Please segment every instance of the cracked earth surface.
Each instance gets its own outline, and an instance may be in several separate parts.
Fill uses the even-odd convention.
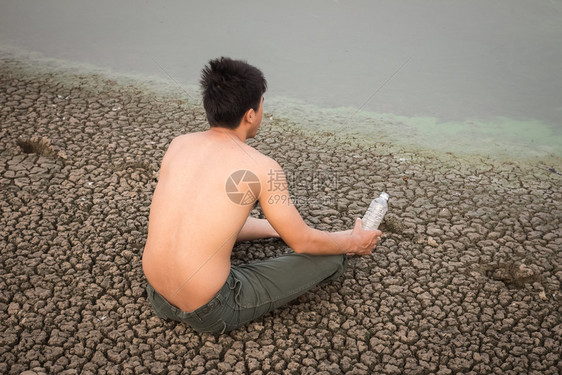
[[[157,319],[147,301],[140,259],[146,235],[150,201],[157,179],[160,161],[170,141],[179,134],[208,128],[200,107],[96,74],[77,74],[37,69],[33,65],[4,56],[0,70],[0,373],[9,374],[234,374],[345,374],[559,374],[562,368],[562,298],[561,177],[548,169],[549,165],[531,165],[487,159],[472,160],[378,147],[324,132],[306,133],[282,120],[267,120],[251,145],[277,160],[293,179],[292,190],[298,209],[309,224],[322,229],[339,230],[351,228],[355,217],[361,217],[373,196],[384,190],[390,194],[390,210],[382,226],[384,238],[371,257],[351,258],[345,276],[332,284],[314,289],[299,300],[235,331],[222,335],[199,334],[184,325]],[[280,239],[238,243],[233,252],[234,264],[275,256],[290,250]]]

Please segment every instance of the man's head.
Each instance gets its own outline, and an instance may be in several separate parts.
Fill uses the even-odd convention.
[[[209,123],[213,126],[233,129],[237,128],[247,112],[251,110],[259,112],[262,98],[267,88],[267,83],[261,71],[243,61],[235,60],[226,57],[222,57],[211,61],[203,69],[200,82],[202,87],[203,103]]]

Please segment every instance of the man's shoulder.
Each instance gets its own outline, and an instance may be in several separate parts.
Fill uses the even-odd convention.
[[[172,150],[177,147],[180,146],[186,142],[188,142],[193,138],[192,136],[196,133],[189,133],[185,134],[179,135],[173,138],[168,145],[167,151],[168,151]]]
[[[183,141],[187,141],[194,140],[200,137],[203,133],[204,132],[190,132],[192,133],[188,133],[182,134],[177,136],[172,139],[171,143],[178,143]]]
[[[280,165],[272,158],[264,154],[252,146],[245,143],[239,142],[233,139],[232,149],[233,151],[229,158],[230,164],[236,164],[241,168],[252,170],[255,174],[266,175],[268,171],[281,169]],[[201,144],[201,140],[205,133],[203,132],[195,132],[177,136],[170,143],[168,150],[172,154],[176,154],[176,151],[188,149],[195,153]],[[207,146],[215,147],[218,149],[224,149],[224,143],[218,142],[209,142]]]
[[[258,150],[246,144],[248,154],[252,159],[253,162],[257,165],[259,169],[280,168],[279,164],[272,158],[262,153]]]

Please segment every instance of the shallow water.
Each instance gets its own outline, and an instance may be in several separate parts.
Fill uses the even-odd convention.
[[[200,69],[210,58],[224,55],[246,59],[263,70],[270,82],[266,109],[307,127],[321,127],[336,132],[358,132],[366,139],[459,153],[476,153],[497,156],[531,158],[553,155],[562,156],[562,61],[562,2],[545,0],[449,1],[420,2],[413,0],[399,1],[286,1],[282,3],[269,1],[221,2],[217,0],[202,2],[176,0],[141,4],[136,1],[98,1],[94,3],[56,0],[48,2],[20,1],[0,1],[0,40],[2,44],[40,53],[47,57],[105,67],[117,72],[159,76],[171,85],[181,85],[195,98]]]

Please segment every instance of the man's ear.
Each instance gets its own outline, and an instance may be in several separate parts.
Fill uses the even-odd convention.
[[[250,123],[253,123],[256,115],[255,110],[252,108],[251,108],[245,113],[244,118],[245,120]]]

